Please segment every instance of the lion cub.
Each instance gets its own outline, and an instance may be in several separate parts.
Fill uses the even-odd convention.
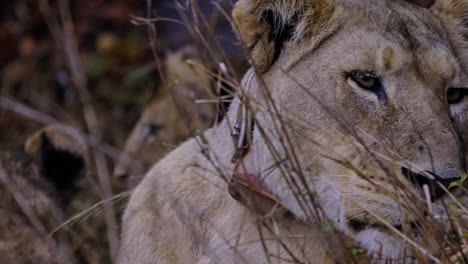
[[[138,183],[143,173],[153,164],[158,161],[178,144],[191,136],[198,130],[203,130],[213,125],[217,114],[217,109],[210,76],[206,69],[202,69],[200,57],[197,50],[191,46],[187,46],[177,51],[168,54],[165,62],[165,66],[169,80],[168,87],[161,87],[160,91],[145,109],[137,123],[126,140],[123,152],[114,170],[114,175],[119,178],[129,178],[130,185]],[[192,67],[189,63],[195,64]]]
[[[79,183],[84,176],[87,165],[87,148],[83,138],[71,129],[57,125],[51,125],[38,131],[28,138],[25,144],[25,152],[31,156],[25,160],[22,155],[16,155],[9,151],[0,152],[0,249],[0,263],[78,263],[78,250],[70,234],[62,231],[50,236],[50,232],[65,221],[65,209],[78,189]],[[91,261],[93,256],[85,256],[82,260]]]

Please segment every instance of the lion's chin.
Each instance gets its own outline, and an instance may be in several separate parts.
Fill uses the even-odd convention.
[[[355,232],[353,236],[362,246],[368,250],[369,254],[374,256],[374,263],[414,263],[414,256],[408,245],[403,240],[396,232],[393,228],[400,232],[402,232],[402,228],[401,225],[395,225],[391,228],[381,224],[370,224],[362,222],[358,220],[349,220],[349,227]],[[411,235],[408,237],[413,237],[416,241],[420,236],[419,230],[417,227],[417,223],[411,223]]]

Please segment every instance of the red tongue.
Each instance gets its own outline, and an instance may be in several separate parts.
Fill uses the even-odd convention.
[[[232,197],[243,205],[261,216],[266,216],[274,213],[287,211],[278,200],[266,187],[260,177],[255,173],[251,173],[255,170],[254,161],[252,155],[252,151],[249,151],[245,157],[236,164],[233,175],[228,187],[228,191]]]
[[[261,216],[266,216],[272,213],[276,210],[282,208],[279,201],[269,192],[265,189],[263,184],[259,181],[255,175],[251,174],[234,174],[228,187],[228,191],[233,198],[243,205]]]

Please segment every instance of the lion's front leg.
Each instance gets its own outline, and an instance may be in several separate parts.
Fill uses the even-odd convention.
[[[187,229],[184,225],[185,221],[181,221],[179,214],[169,203],[163,201],[154,186],[148,186],[149,179],[145,179],[146,183],[141,184],[135,191],[125,212],[123,221],[121,249],[119,253],[118,264],[131,264],[135,263],[146,264],[154,263],[163,264],[173,264],[196,263],[200,257],[195,247],[192,246],[194,241],[190,238]]]

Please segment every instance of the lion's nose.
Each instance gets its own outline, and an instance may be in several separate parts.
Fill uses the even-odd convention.
[[[449,169],[443,170],[436,174],[430,171],[426,171],[428,175],[423,175],[415,172],[407,168],[402,167],[401,171],[404,176],[414,185],[418,187],[423,188],[424,184],[428,186],[432,202],[433,202],[441,198],[446,192],[442,187],[443,185],[447,190],[451,183],[460,179],[461,175],[454,170]]]

